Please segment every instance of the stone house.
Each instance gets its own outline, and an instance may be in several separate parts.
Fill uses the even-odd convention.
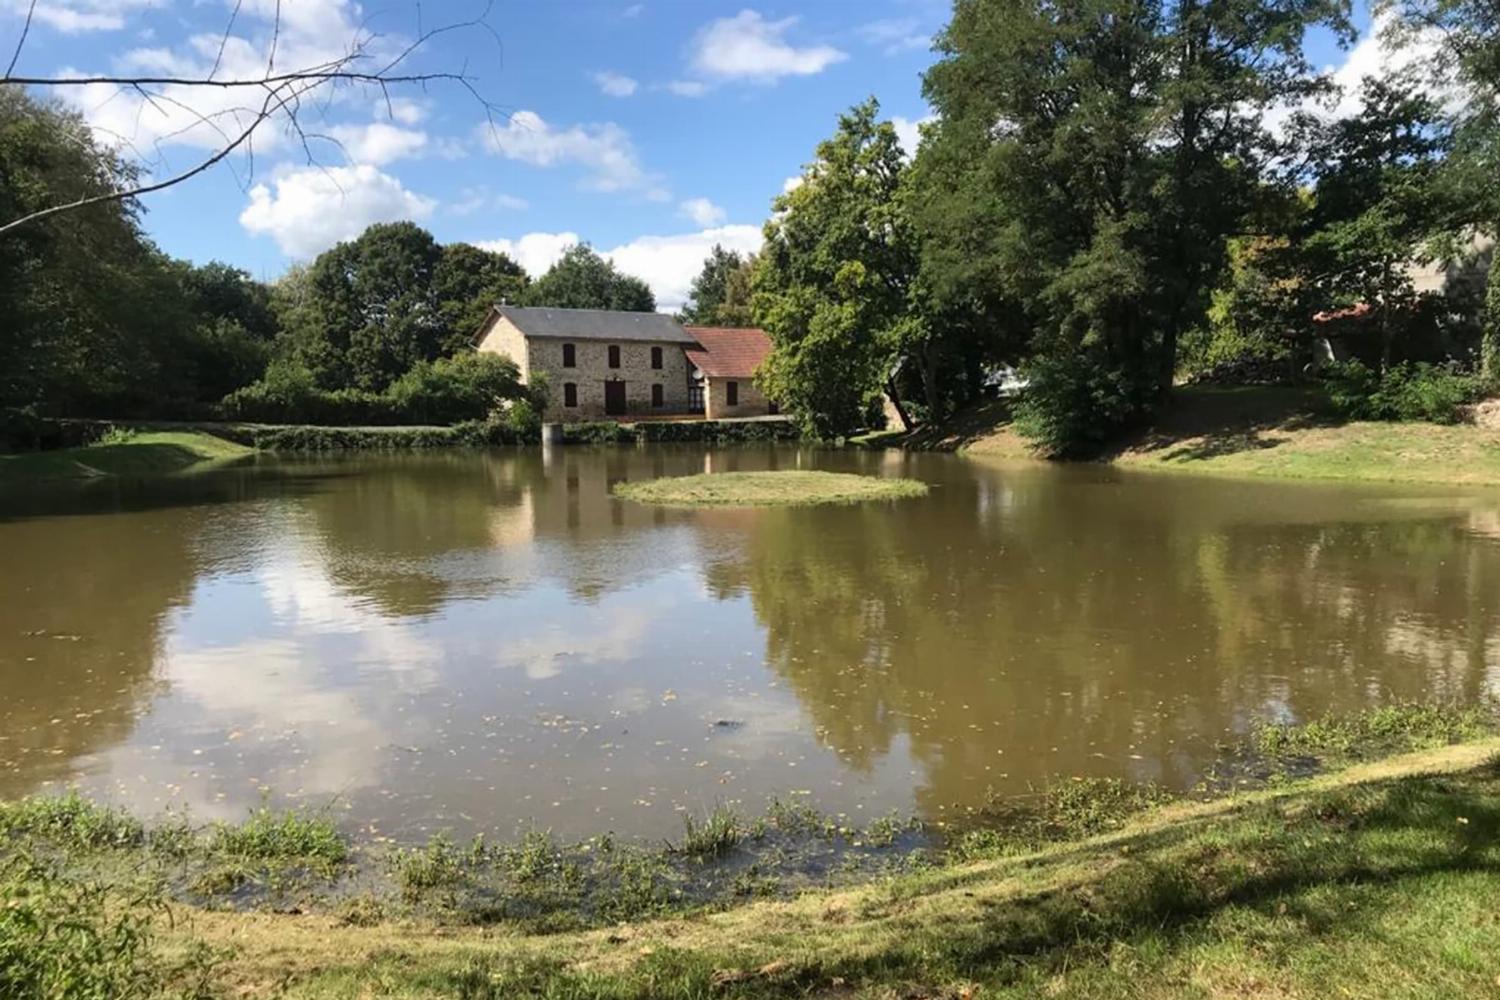
[[[474,339],[478,351],[505,354],[517,363],[523,383],[532,384],[543,378],[549,390],[544,420],[573,421],[611,417],[664,415],[690,412],[690,371],[684,349],[698,346],[680,324],[665,314],[581,309],[528,308],[497,305]]]
[[[770,339],[763,330],[751,328],[694,327],[685,328],[697,345],[684,350],[694,370],[694,378],[701,391],[705,416],[710,419],[772,415],[778,412],[775,403],[767,399],[754,382],[756,371],[772,350]]]
[[[710,419],[772,415],[776,409],[753,384],[754,371],[771,351],[768,335],[757,329],[685,328],[665,314],[581,309],[530,308],[497,305],[474,338],[478,351],[505,354],[517,363],[523,383],[546,382],[548,400],[544,420],[566,422],[604,418],[644,418],[703,414]]]

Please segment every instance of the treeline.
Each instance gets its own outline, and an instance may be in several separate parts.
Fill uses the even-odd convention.
[[[1082,453],[1151,415],[1175,383],[1194,376],[1261,380],[1305,377],[1320,366],[1340,383],[1352,413],[1373,398],[1398,415],[1426,415],[1423,400],[1473,397],[1500,375],[1500,279],[1455,286],[1448,294],[1418,294],[1412,264],[1440,259],[1493,270],[1487,258],[1468,259],[1500,222],[1500,27],[1485,0],[1408,0],[1382,8],[1389,43],[1424,47],[1410,73],[1362,81],[1357,112],[1342,118],[1319,110],[1339,97],[1303,55],[1305,36],[1317,29],[1352,42],[1349,5],[1341,0],[1179,0],[1069,0],[1061,4],[957,0],[923,87],[935,114],[913,159],[906,158],[873,100],[846,113],[793,189],[778,198],[752,278],[752,313],[776,344],[761,379],[768,391],[824,438],[867,424],[885,394],[914,422],[943,419],[1014,368],[1023,386],[1015,411],[1021,430],[1052,454]]]
[[[225,263],[198,266],[166,256],[142,232],[138,204],[110,199],[0,234],[0,409],[72,417],[191,419],[215,418],[337,424],[453,423],[507,411],[515,421],[528,422],[536,409],[508,360],[471,351],[471,338],[497,302],[652,311],[656,302],[644,281],[622,274],[586,246],[572,247],[547,273],[533,281],[509,256],[466,244],[442,245],[414,223],[378,224],[268,285]],[[35,100],[16,87],[0,87],[0,218],[14,218],[51,204],[109,194],[132,176],[136,168],[99,143],[75,113]]]

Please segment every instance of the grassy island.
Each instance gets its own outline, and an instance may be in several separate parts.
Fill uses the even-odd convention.
[[[642,503],[684,507],[713,506],[781,506],[837,503],[844,504],[873,500],[891,500],[925,495],[929,491],[926,484],[917,480],[814,471],[789,470],[706,474],[682,477],[671,477],[636,483],[620,483],[613,492],[621,498]]]
[[[122,431],[110,432],[94,443],[78,447],[0,456],[0,483],[30,480],[91,479],[109,476],[157,476],[204,469],[251,455],[254,449],[205,432],[194,430],[166,431]]]

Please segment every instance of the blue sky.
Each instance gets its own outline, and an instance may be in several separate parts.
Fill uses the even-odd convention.
[[[467,29],[435,38],[414,57],[416,70],[467,70],[502,114],[489,124],[484,106],[455,84],[393,89],[390,106],[372,91],[346,87],[318,101],[303,123],[330,139],[312,139],[313,166],[297,139],[279,125],[257,134],[253,161],[241,155],[181,186],[148,197],[145,227],[167,252],[199,261],[226,259],[267,280],[374,221],[413,217],[443,241],[464,240],[507,250],[537,272],[569,243],[584,239],[651,283],[663,308],[678,306],[697,265],[713,242],[753,250],[770,203],[847,106],[873,94],[907,137],[926,113],[919,76],[931,59],[927,39],[947,20],[947,0],[798,0],[775,5],[735,0],[497,0],[487,19],[495,34]],[[274,0],[242,0],[223,56],[218,47],[235,0],[41,0],[17,73],[40,75],[63,71],[201,73],[219,59],[221,77],[259,71],[269,50]],[[167,90],[155,101],[100,86],[69,89],[68,96],[102,134],[161,175],[193,165],[220,139],[184,106],[230,130],[243,99]],[[285,69],[338,55],[363,29],[374,60],[418,35],[417,4],[397,0],[361,6],[348,0],[284,0],[277,63]],[[1321,35],[1308,43],[1316,64],[1351,71],[1380,61],[1367,42],[1343,54]],[[474,16],[483,4],[428,0],[420,10],[426,28]],[[10,53],[28,0],[0,0],[0,43]]]

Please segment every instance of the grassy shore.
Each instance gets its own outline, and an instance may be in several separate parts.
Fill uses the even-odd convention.
[[[928,489],[923,482],[907,479],[799,470],[706,474],[618,484],[613,490],[618,497],[637,502],[680,507],[724,506],[780,506],[822,504],[847,504],[873,500],[889,500],[925,495]]]
[[[119,431],[105,434],[98,442],[84,446],[57,450],[0,455],[0,483],[33,480],[85,479],[109,476],[154,476],[193,471],[226,463],[250,455],[254,449],[214,435],[198,431]]]
[[[754,901],[649,910],[637,918],[603,914],[574,928],[517,923],[494,891],[475,897],[490,904],[446,913],[406,907],[400,901],[450,889],[490,855],[522,887],[568,885],[575,863],[534,837],[510,847],[437,847],[395,852],[384,860],[399,889],[387,898],[353,888],[247,904],[245,884],[326,885],[362,851],[317,814],[260,811],[244,823],[195,829],[179,819],[150,826],[75,798],[0,804],[0,995],[172,997],[275,995],[294,998],[437,997],[675,998],[738,997],[1493,997],[1500,973],[1500,742],[1481,713],[1405,706],[1293,728],[1261,727],[1244,748],[1264,764],[1303,762],[1314,754],[1343,769],[1311,778],[1277,778],[1251,792],[1174,799],[1146,789],[1069,782],[1017,822],[981,821],[885,873],[850,885]],[[672,850],[705,881],[723,880],[758,831],[731,818],[691,826]],[[197,861],[224,865],[238,876],[196,885],[194,904],[154,895],[176,866]],[[815,829],[826,838],[894,837],[893,831]],[[1407,752],[1363,762],[1382,747]]]
[[[1122,467],[1156,471],[1342,480],[1479,484],[1500,484],[1500,430],[1472,426],[1417,423],[1340,422],[1332,417],[1318,393],[1295,389],[1266,388],[1212,389],[1180,389],[1152,427],[1119,443],[1100,459]],[[1033,458],[1027,443],[1011,428],[1004,403],[995,402],[968,412],[944,428],[907,439],[910,446],[960,449],[969,454],[1002,459]]]

